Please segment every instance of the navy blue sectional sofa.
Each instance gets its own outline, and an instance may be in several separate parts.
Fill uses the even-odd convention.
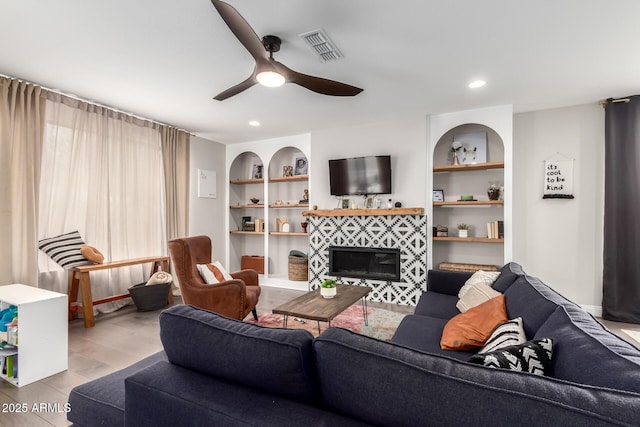
[[[467,362],[474,352],[440,350],[439,342],[445,323],[459,312],[455,307],[458,291],[471,274],[430,271],[427,288],[413,314],[404,318],[390,343],[381,341],[338,328],[330,328],[316,339],[304,330],[270,329],[233,320],[186,305],[174,306],[160,314],[161,338],[165,350],[125,369],[74,388],[68,398],[72,409],[67,418],[77,426],[361,426],[544,425],[582,426],[599,425],[640,425],[640,350],[606,330],[595,319],[539,281],[525,274],[517,263],[505,265],[492,287],[504,293],[509,318],[522,317],[527,338],[553,338],[553,359],[548,377],[486,367]]]

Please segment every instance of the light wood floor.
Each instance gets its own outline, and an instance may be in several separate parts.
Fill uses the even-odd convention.
[[[96,317],[96,326],[85,330],[82,320],[75,320],[69,324],[69,367],[66,371],[29,385],[19,388],[0,380],[0,426],[9,427],[69,426],[63,408],[71,389],[75,386],[125,367],[162,349],[159,334],[158,316],[161,311],[149,312],[137,312],[134,305],[130,305],[114,313],[100,315]],[[263,287],[257,310],[259,314],[270,312],[275,307],[300,295],[301,291],[267,287]],[[633,325],[611,322],[603,322],[613,331],[628,340],[632,339],[620,329],[640,331],[640,325]],[[368,305],[408,314],[413,313],[414,307],[371,302]],[[33,404],[52,404],[57,403],[61,411],[32,412]],[[7,413],[7,409],[13,409],[11,404],[20,404],[27,407],[27,413]],[[180,298],[176,298],[176,303],[180,302]]]

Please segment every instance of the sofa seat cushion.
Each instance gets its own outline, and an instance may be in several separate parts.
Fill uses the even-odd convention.
[[[640,425],[640,395],[593,387],[583,387],[555,379],[524,373],[488,368],[437,355],[426,354],[337,328],[330,328],[313,341],[321,391],[324,402],[329,409],[373,424],[399,427],[425,425],[489,425],[494,426],[541,425],[583,426],[588,425]]]
[[[576,306],[559,306],[549,318],[539,329],[535,338],[546,337],[552,338],[554,343],[552,360],[549,375],[554,377],[573,382],[630,391],[640,394],[640,351],[632,345],[614,335],[606,329],[589,314]]]
[[[160,336],[169,361],[173,363],[196,371],[284,397],[310,404],[318,404],[318,393],[312,347],[313,337],[308,331],[291,329],[268,328],[232,319],[188,305],[176,305],[162,312],[160,316]]]
[[[279,426],[306,427],[311,425],[344,427],[366,425],[349,418],[308,405],[218,378],[201,374],[168,362],[160,362],[126,379],[126,425],[131,427],[148,426],[223,426],[227,427],[268,426]]]
[[[125,396],[125,378],[160,361],[166,361],[166,355],[162,352],[158,352],[124,369],[115,372],[73,388],[70,393],[68,401],[72,410],[66,414],[68,420],[78,426],[91,426],[95,425],[106,426],[124,426]]]
[[[457,295],[451,295],[428,291],[427,292],[423,292],[415,309],[414,314],[438,318],[441,319],[449,319],[461,312],[455,307],[458,300]]]
[[[470,351],[461,351],[443,350],[440,346],[440,340],[442,336],[442,331],[448,320],[419,315],[410,315],[404,317],[393,336],[391,340],[393,343],[427,353],[441,354],[461,360],[467,360],[476,352]]]

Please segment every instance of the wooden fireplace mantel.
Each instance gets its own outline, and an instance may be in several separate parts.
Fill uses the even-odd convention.
[[[302,215],[306,217],[316,216],[321,217],[356,216],[378,216],[401,215],[420,215],[424,214],[424,208],[382,208],[374,209],[376,208],[354,209],[324,209],[303,211]]]

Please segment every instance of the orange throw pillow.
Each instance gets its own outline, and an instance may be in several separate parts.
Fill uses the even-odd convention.
[[[493,298],[460,314],[453,317],[444,327],[440,345],[443,350],[471,350],[483,346],[495,329],[502,324],[508,321],[504,294]]]

